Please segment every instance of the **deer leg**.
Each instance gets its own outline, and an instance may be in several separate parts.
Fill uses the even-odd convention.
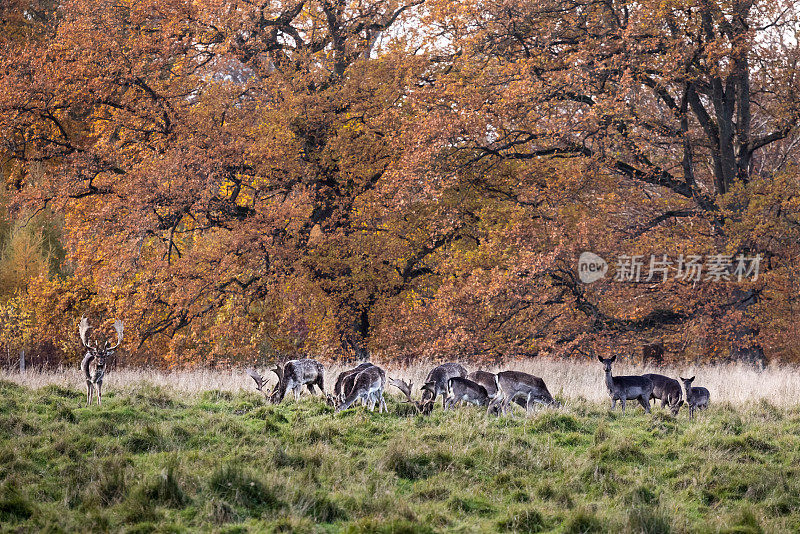
[[[97,403],[99,407],[101,404],[101,399],[102,395],[101,394],[102,382],[100,382],[96,384]]]
[[[643,408],[644,408],[646,413],[650,413],[650,405],[649,401],[646,401],[644,396],[640,396],[639,399],[640,404],[642,404]]]
[[[617,399],[613,397],[612,396],[611,402],[611,411],[615,411]]]
[[[91,382],[87,380],[87,397],[86,406],[89,406],[91,402],[91,398],[92,386]]]
[[[627,399],[623,397],[621,397],[620,400],[622,408],[622,412],[624,415],[626,408],[626,401]]]
[[[310,383],[306,385],[310,393],[313,395],[315,394],[314,389],[314,383]]]

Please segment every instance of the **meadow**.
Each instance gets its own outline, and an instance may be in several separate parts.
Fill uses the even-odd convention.
[[[683,410],[676,419],[658,407],[648,416],[640,409],[610,412],[599,363],[542,361],[520,362],[515,367],[542,375],[563,407],[489,418],[482,409],[467,407],[444,413],[439,404],[431,417],[420,416],[396,395],[387,395],[389,414],[371,413],[360,407],[337,414],[317,396],[268,406],[242,371],[188,371],[177,373],[124,370],[109,373],[102,406],[84,407],[85,395],[77,371],[0,373],[0,531],[98,532],[337,532],[362,533],[451,532],[728,532],[797,532],[800,528],[800,373],[794,368],[769,367],[761,373],[741,366],[701,367],[679,371],[698,374],[698,383],[712,390],[712,407],[691,421]],[[389,376],[412,378],[418,385],[424,368],[389,369]],[[336,369],[326,375],[330,391]],[[635,372],[639,368],[620,366],[619,372]]]

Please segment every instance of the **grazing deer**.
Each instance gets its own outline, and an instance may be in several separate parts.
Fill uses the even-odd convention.
[[[496,376],[494,373],[480,370],[468,374],[466,378],[479,384],[485,388],[489,397],[490,401],[494,400],[498,393],[497,385],[495,380]],[[524,408],[526,407],[526,400],[519,396],[512,401]]]
[[[495,381],[495,374],[493,373],[481,370],[477,370],[468,374],[466,378],[484,387],[491,400],[495,397],[498,391]]]
[[[408,383],[403,380],[389,378],[388,384],[398,388],[406,397],[406,403],[410,404],[416,408],[417,412],[427,416],[432,412],[434,404],[434,400],[429,400],[425,402],[420,401],[416,401],[411,398],[411,394],[413,386],[413,383]]]
[[[102,347],[96,341],[93,345],[87,334],[91,328],[88,323],[88,319],[84,316],[79,325],[79,332],[80,338],[83,344],[88,350],[83,359],[80,366],[85,376],[87,387],[87,406],[91,405],[93,395],[96,391],[97,400],[97,404],[101,406],[102,388],[102,384],[105,373],[106,363],[106,359],[112,355],[123,339],[123,332],[124,326],[122,320],[116,319],[113,326],[117,334],[117,340],[116,344],[112,346],[110,341],[105,341]]]
[[[668,406],[673,416],[677,416],[680,408],[683,404],[681,387],[678,381],[663,375],[653,373],[641,375],[645,378],[650,379],[653,383],[653,389],[650,399],[657,399],[661,400],[661,407],[664,408]]]
[[[371,362],[364,362],[356,367],[342,372],[338,376],[334,388],[334,392],[333,397],[337,404],[341,403],[350,391],[355,383],[355,379],[359,373],[367,368],[374,366]]]
[[[272,396],[278,387],[276,386],[269,395],[263,388],[266,384],[265,380],[255,369],[251,368],[247,368],[245,371],[250,377],[254,379],[256,386],[257,391],[261,391],[265,398],[265,399],[271,402],[272,400]]]
[[[691,385],[695,378],[695,376],[688,379],[681,377],[685,390],[686,402],[689,407],[690,418],[693,418],[693,416],[695,409],[707,409],[710,398],[710,393],[705,387],[692,387]]]
[[[295,401],[299,398],[302,386],[306,385],[311,393],[314,394],[314,385],[318,386],[322,395],[325,396],[324,385],[324,368],[321,363],[313,359],[288,360],[282,368],[279,364],[271,370],[278,376],[278,382],[269,395],[262,389],[266,382],[254,369],[246,369],[247,374],[253,378],[256,383],[257,389],[262,392],[271,403],[276,404],[281,403],[289,389],[294,393]]]
[[[650,413],[650,406],[649,402],[653,391],[654,385],[650,379],[642,376],[620,376],[614,377],[612,374],[612,363],[616,360],[616,355],[609,359],[605,359],[599,356],[598,359],[604,366],[606,384],[612,400],[611,410],[615,410],[617,400],[620,400],[622,405],[622,412],[625,413],[626,401],[635,399],[639,401],[644,408],[646,413]]]
[[[518,371],[504,371],[497,373],[495,380],[498,392],[486,413],[494,408],[499,408],[499,413],[505,413],[511,402],[519,400],[524,402],[517,402],[525,408],[529,412],[533,404],[540,404],[554,406],[561,406],[553,398],[542,379],[533,375]]]
[[[462,365],[452,362],[439,365],[430,371],[422,387],[423,393],[422,402],[434,401],[438,395],[442,395],[442,404],[444,408],[445,403],[448,379],[455,377],[465,378],[467,374],[466,370]]]
[[[387,409],[383,397],[383,392],[385,385],[385,372],[377,366],[373,365],[364,369],[357,374],[352,388],[345,398],[336,409],[337,413],[348,408],[358,400],[362,400],[368,403],[370,411],[374,411],[375,404],[379,404],[379,413]]]
[[[454,403],[461,402],[466,402],[480,406],[488,406],[490,398],[485,387],[471,380],[460,377],[453,377],[448,380],[447,389],[447,396],[444,408],[446,412]]]

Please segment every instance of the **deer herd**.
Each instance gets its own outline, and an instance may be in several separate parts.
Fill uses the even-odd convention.
[[[436,366],[429,372],[421,389],[421,400],[412,399],[413,384],[401,379],[389,378],[388,384],[398,389],[418,412],[426,415],[432,413],[437,397],[441,397],[443,410],[447,411],[457,404],[467,403],[486,408],[488,413],[505,414],[513,402],[529,412],[536,404],[560,408],[541,378],[524,372],[511,370],[495,373],[479,370],[470,373],[459,363],[451,362]],[[281,403],[290,390],[298,400],[304,386],[314,395],[315,385],[337,413],[348,408],[359,401],[373,411],[377,404],[379,412],[388,411],[384,397],[387,381],[385,370],[367,361],[340,373],[336,380],[332,394],[325,394],[323,365],[313,358],[288,360],[283,366],[277,364],[272,370],[277,376],[278,382],[269,393],[265,390],[266,381],[256,370],[249,368],[245,371],[256,382],[256,387],[270,403]],[[658,374],[646,374],[639,376],[614,376],[611,369],[616,357],[608,358],[597,357],[604,368],[605,380],[614,410],[619,399],[624,414],[627,400],[638,401],[649,414],[651,400],[661,400],[661,408],[668,408],[675,417],[684,402],[689,408],[690,419],[694,417],[695,409],[707,409],[710,395],[706,388],[691,386],[695,378],[681,378],[683,389],[677,380]],[[123,340],[123,322],[115,319],[116,345],[107,340],[101,343],[90,339],[88,318],[83,317],[79,325],[79,333],[82,344],[88,349],[81,363],[87,387],[87,405],[91,404],[93,397],[101,404],[103,379],[105,375],[106,361]]]
[[[523,372],[511,370],[495,373],[479,370],[470,373],[459,363],[451,362],[436,366],[429,372],[421,389],[422,394],[419,400],[412,399],[413,384],[402,379],[388,378],[388,384],[398,389],[405,397],[405,402],[413,406],[420,413],[426,415],[432,413],[437,397],[441,397],[443,410],[447,411],[456,404],[467,403],[487,408],[487,413],[506,414],[512,402],[529,412],[536,404],[560,408],[560,403],[553,398],[542,378]],[[617,401],[621,401],[623,414],[628,400],[637,400],[649,414],[651,400],[661,400],[661,408],[668,408],[675,417],[684,403],[689,406],[690,419],[694,417],[694,410],[708,408],[709,392],[705,387],[691,387],[695,377],[683,379],[685,395],[678,381],[659,374],[647,374],[639,376],[612,376],[612,365],[617,356],[607,359],[597,356],[604,367],[606,384],[612,401],[611,409],[615,410]],[[343,371],[337,377],[332,394],[326,394],[326,401],[337,413],[350,407],[359,400],[373,412],[377,404],[379,413],[387,410],[384,396],[387,380],[385,370],[366,361],[354,368]],[[278,382],[269,394],[264,389],[265,379],[253,369],[246,369],[247,374],[255,380],[257,388],[271,403],[281,403],[288,389],[294,391],[296,400],[304,384],[313,395],[315,384],[325,396],[323,382],[324,368],[318,361],[311,359],[289,360],[282,368],[279,364],[272,371],[278,376]]]

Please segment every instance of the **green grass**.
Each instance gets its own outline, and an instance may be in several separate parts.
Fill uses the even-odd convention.
[[[800,530],[800,407],[782,409],[763,403],[742,409],[718,404],[692,421],[683,413],[676,419],[657,408],[651,417],[639,409],[611,414],[606,406],[575,400],[560,410],[541,410],[530,416],[486,417],[482,410],[470,407],[422,418],[389,398],[389,414],[370,413],[359,407],[337,415],[317,397],[270,407],[258,394],[211,391],[189,396],[143,383],[105,394],[103,407],[83,408],[81,391],[51,385],[35,391],[0,381],[0,531],[283,532],[411,533],[416,532],[625,532],[648,533],[712,532],[791,532]]]

